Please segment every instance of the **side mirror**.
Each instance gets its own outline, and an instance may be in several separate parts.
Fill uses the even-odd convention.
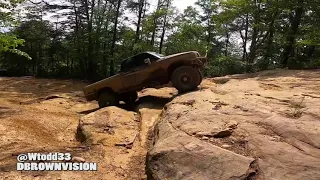
[[[148,58],[144,60],[144,63],[148,65],[151,65],[151,62],[149,58]]]

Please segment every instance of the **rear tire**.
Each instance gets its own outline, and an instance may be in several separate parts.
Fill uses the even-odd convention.
[[[174,71],[171,77],[171,81],[172,81],[174,87],[181,92],[186,92],[191,91],[196,89],[199,84],[200,86],[200,84],[202,80],[202,76],[199,70],[195,68],[188,66],[181,66]]]
[[[138,93],[135,91],[131,91],[133,92],[128,92],[121,95],[122,97],[123,95],[123,101],[127,104],[134,104],[136,101],[138,97]]]
[[[101,93],[100,94],[98,99],[98,103],[100,108],[104,108],[110,106],[117,106],[119,103],[119,101],[116,94],[115,93],[107,92],[103,92]]]

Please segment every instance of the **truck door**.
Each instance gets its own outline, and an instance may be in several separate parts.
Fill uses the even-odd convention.
[[[160,75],[161,76],[162,76],[167,72],[163,72],[157,64],[157,60],[160,58],[155,57],[152,55],[148,53],[144,53],[138,61],[139,61],[140,66],[139,70],[136,75],[137,76],[136,80],[138,83],[143,85],[143,87],[151,86],[154,85],[159,84]],[[151,64],[146,63],[147,58],[149,61],[150,59]]]
[[[141,54],[131,58],[130,63],[130,70],[122,75],[121,79],[124,87],[127,90],[133,89],[135,88],[141,84],[141,79],[140,74],[141,76],[141,71],[145,68],[147,68],[147,64],[144,63],[144,56],[145,55]]]
[[[157,82],[159,82],[159,77],[157,77],[163,75],[167,72],[161,70],[157,65],[157,62],[158,58],[153,56],[150,54],[146,53],[142,53],[142,54],[136,56],[131,59],[132,63],[132,67],[130,71],[122,76],[122,80],[124,87],[126,90],[131,89],[147,87],[148,85],[152,85]],[[146,59],[150,60],[151,64],[146,63]]]

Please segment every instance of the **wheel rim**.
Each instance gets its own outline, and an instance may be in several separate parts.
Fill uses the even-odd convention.
[[[180,75],[180,81],[184,84],[189,84],[189,83],[191,80],[191,76],[185,73],[184,73]]]
[[[99,106],[103,108],[104,107],[112,106],[117,104],[116,101],[115,96],[114,98],[112,94],[104,93],[103,93],[99,96],[98,100]]]

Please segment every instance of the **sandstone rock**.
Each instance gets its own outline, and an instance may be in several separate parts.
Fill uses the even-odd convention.
[[[80,157],[76,157],[76,156],[72,158],[72,162],[85,162],[85,159]]]
[[[223,147],[221,148],[230,148],[231,146],[227,144],[225,144],[221,146]]]
[[[226,129],[224,130],[219,132],[214,135],[215,138],[223,138],[231,136],[231,135],[233,131],[232,129]]]
[[[209,140],[209,137],[203,136],[205,137],[200,138],[203,140]]]
[[[227,123],[227,126],[226,124],[227,128],[236,129],[236,127],[237,127],[239,123],[236,121],[229,121],[231,122]]]
[[[161,132],[156,136],[155,145],[148,154],[147,161],[147,171],[150,178],[157,179],[195,179],[199,180],[216,179],[243,179],[248,176],[250,166],[254,159],[242,156],[194,138],[174,129],[169,123],[163,120],[156,127],[157,131]]]
[[[53,99],[62,98],[61,96],[57,95],[52,95],[45,97],[45,100],[49,100]]]
[[[94,112],[84,116],[80,119],[77,132],[77,137],[80,141],[89,145],[94,145],[101,144],[105,146],[113,146],[123,143],[123,139],[127,139],[130,143],[134,142],[137,135],[138,129],[138,123],[135,119],[135,116],[133,112],[129,112],[119,108],[115,107],[108,107]]]
[[[293,95],[302,94],[319,94],[320,74],[314,74],[316,82],[302,84],[305,74],[286,74],[282,77],[278,77],[279,71],[277,75],[257,77],[252,76],[248,79],[238,76],[223,84],[219,84],[214,88],[189,93],[176,97],[171,103],[167,104],[158,123],[154,128],[154,135],[153,144],[147,156],[147,168],[149,177],[157,180],[168,179],[202,179],[206,180],[225,179],[271,179],[278,180],[287,179],[294,180],[307,179],[316,180],[320,179],[320,123],[319,119],[320,109],[320,100],[315,96],[306,96],[304,102],[306,109],[299,119],[285,118],[283,114],[292,108],[292,102],[302,98]],[[178,103],[187,101],[195,99],[197,100],[191,105]],[[225,102],[222,108],[216,104],[219,100]],[[277,84],[281,84],[281,88],[274,88]],[[294,90],[288,87],[295,85]],[[266,85],[261,86],[264,82]]]

